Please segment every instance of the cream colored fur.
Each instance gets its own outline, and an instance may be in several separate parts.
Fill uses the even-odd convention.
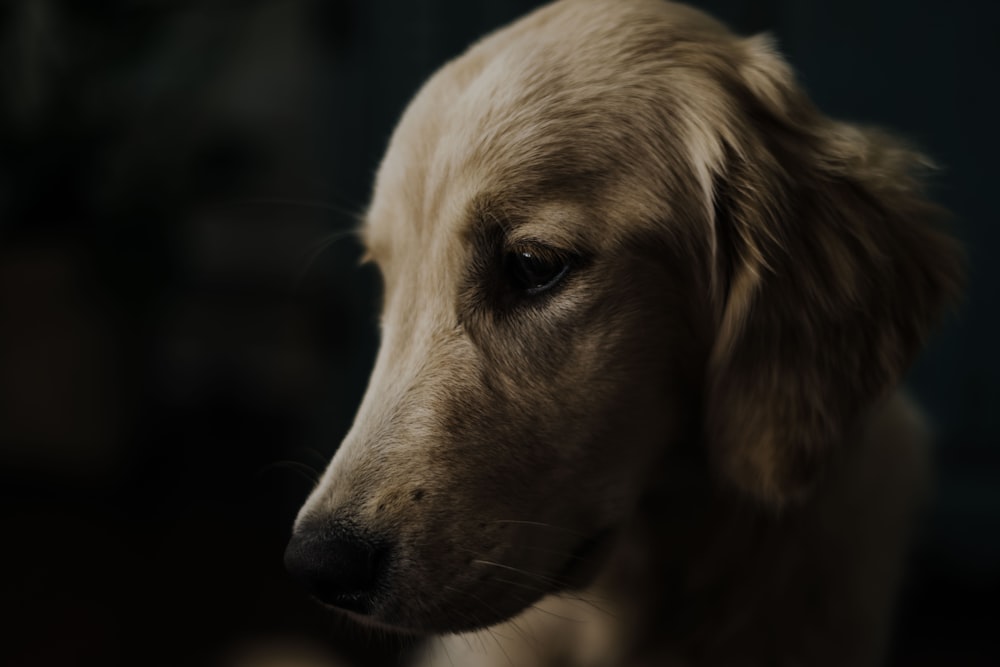
[[[740,38],[694,9],[655,0],[562,0],[492,35],[440,70],[417,95],[398,124],[379,172],[362,235],[385,284],[381,349],[355,422],[299,518],[333,517],[391,541],[394,548],[368,623],[430,635],[425,665],[570,666],[876,665],[881,659],[911,516],[926,475],[926,436],[918,412],[894,388],[959,282],[955,247],[936,228],[937,211],[920,193],[921,157],[881,134],[828,120],[813,108],[766,37]],[[565,261],[570,269],[555,288],[530,296],[511,286],[506,261],[524,248]]]

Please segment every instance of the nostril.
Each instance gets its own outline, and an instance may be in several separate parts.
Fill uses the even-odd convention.
[[[285,551],[284,560],[286,568],[293,577],[322,602],[358,613],[367,613],[370,609],[371,599],[383,570],[388,551],[382,543],[361,536],[357,532],[338,524],[320,526],[304,524],[295,531]]]

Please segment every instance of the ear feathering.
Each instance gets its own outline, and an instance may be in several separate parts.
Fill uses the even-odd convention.
[[[920,178],[930,161],[886,134],[832,121],[816,111],[766,37],[745,40],[747,60],[724,85],[735,101],[736,112],[727,138],[726,155],[714,182],[714,281],[720,296],[718,331],[708,368],[707,427],[710,454],[722,476],[744,491],[777,507],[806,496],[866,408],[876,404],[899,380],[947,304],[957,296],[962,280],[958,245],[939,228],[946,213],[926,198]]]

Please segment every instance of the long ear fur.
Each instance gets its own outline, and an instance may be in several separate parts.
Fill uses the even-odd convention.
[[[817,113],[764,37],[745,40],[747,58],[725,84],[738,106],[726,144],[726,157],[715,181],[714,283],[717,290],[719,328],[709,365],[706,419],[710,453],[722,474],[740,488],[777,506],[804,497],[820,476],[825,464],[873,405],[893,388],[920,348],[925,334],[960,288],[961,262],[957,245],[936,228],[943,212],[925,199],[917,174],[928,162],[885,135],[834,122]]]

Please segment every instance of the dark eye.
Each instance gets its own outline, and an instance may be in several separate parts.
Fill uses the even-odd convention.
[[[510,284],[517,290],[534,295],[552,289],[566,274],[570,267],[570,258],[544,246],[533,245],[513,248],[505,254],[505,270]]]

